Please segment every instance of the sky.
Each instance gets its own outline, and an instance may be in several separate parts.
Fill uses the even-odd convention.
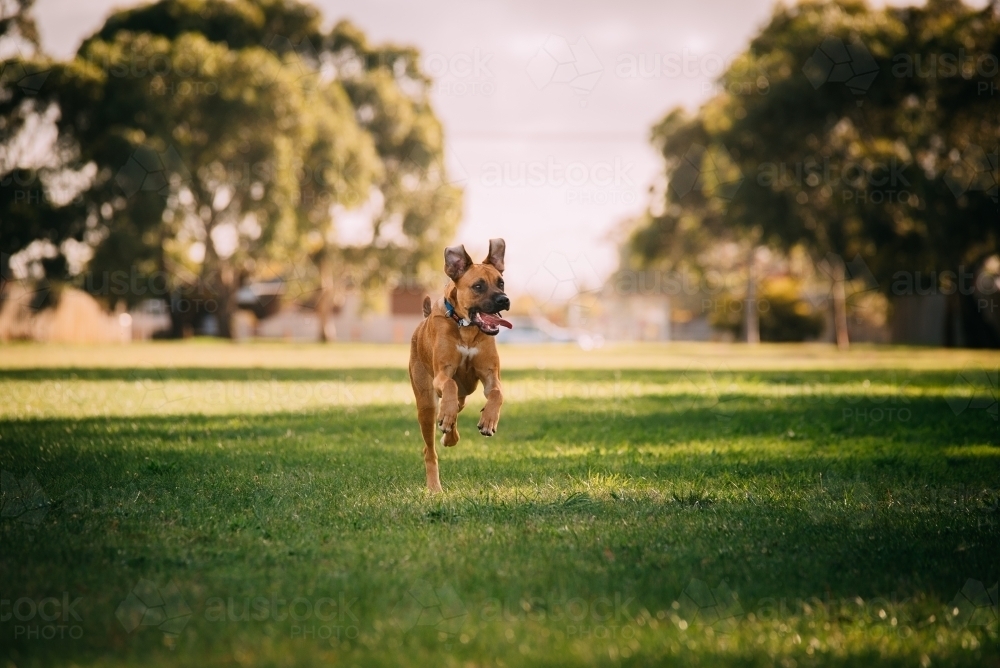
[[[578,288],[593,288],[615,268],[623,222],[640,214],[649,204],[650,190],[663,174],[660,158],[647,141],[651,126],[678,104],[694,110],[712,94],[716,77],[770,18],[773,0],[642,1],[438,0],[369,0],[363,1],[315,0],[328,25],[346,17],[364,30],[371,41],[414,45],[421,50],[424,70],[434,77],[433,105],[444,126],[451,179],[465,188],[464,217],[456,237],[478,261],[484,256],[490,237],[504,237],[507,247],[505,278],[511,293],[527,290],[545,298],[568,281]],[[44,49],[53,56],[70,57],[85,37],[98,29],[112,9],[139,4],[120,0],[38,0],[36,10]]]

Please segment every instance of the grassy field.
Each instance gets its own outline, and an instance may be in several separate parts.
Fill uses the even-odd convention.
[[[484,440],[473,428],[484,399],[477,395],[460,417],[463,441],[440,455],[444,495],[428,497],[403,347],[254,345],[192,342],[103,348],[0,346],[0,460],[4,490],[0,522],[0,665],[262,665],[431,665],[1000,666],[996,583],[1000,574],[1000,437],[996,353],[862,348],[840,355],[826,346],[647,345],[583,351],[570,347],[513,347],[502,350],[507,398],[497,437]]]

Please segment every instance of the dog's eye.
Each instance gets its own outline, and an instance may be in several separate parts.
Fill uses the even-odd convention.
[[[504,284],[503,280],[498,280],[497,285],[498,288],[502,291],[504,288]]]
[[[485,289],[485,283],[481,281],[479,281],[472,286],[473,290],[477,292],[483,292]]]

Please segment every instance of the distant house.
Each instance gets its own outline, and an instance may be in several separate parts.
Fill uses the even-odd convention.
[[[241,310],[236,317],[236,337],[247,339],[252,338],[304,342],[319,342],[324,329],[328,340],[395,343],[408,342],[413,331],[422,319],[422,302],[426,292],[419,289],[397,288],[388,294],[388,313],[369,312],[364,309],[362,295],[356,291],[349,292],[341,304],[331,309],[327,322],[321,324],[314,300],[292,300],[287,298],[282,281],[269,281],[247,285],[239,292],[237,302]]]
[[[397,288],[389,294],[389,313],[363,312],[361,295],[357,293],[350,293],[339,312],[332,318],[336,333],[336,340],[390,343],[404,343],[409,341],[413,332],[423,318],[422,303],[426,292],[418,289]]]
[[[90,294],[65,285],[52,293],[20,281],[11,281],[4,284],[0,296],[0,341],[17,340],[69,343],[123,343],[132,340],[132,316],[124,311],[123,306],[113,313],[108,313]]]
[[[619,295],[613,290],[605,288],[601,296],[602,313],[596,320],[594,330],[609,341],[669,341],[672,337],[671,301],[668,296],[660,294],[631,294]]]

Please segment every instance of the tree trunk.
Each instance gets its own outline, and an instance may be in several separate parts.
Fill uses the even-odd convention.
[[[982,293],[977,290],[970,294],[956,293],[959,305],[958,314],[961,325],[961,330],[964,335],[964,347],[979,349],[1000,349],[1000,332],[997,328],[992,315],[998,305],[992,293],[986,294]],[[979,285],[980,268],[976,268],[973,285]]]
[[[211,235],[214,224],[206,226],[205,255],[202,267],[202,284],[198,290],[199,298],[203,299],[206,306],[213,301],[215,307],[212,313],[217,321],[219,337],[233,339],[232,324],[232,318],[236,309],[235,273],[230,263],[220,258],[216,251]]]
[[[333,332],[328,330],[328,321],[332,310],[333,292],[333,280],[332,269],[329,257],[326,252],[322,252],[317,264],[319,273],[320,287],[317,304],[317,312],[320,328],[320,341],[325,343],[334,340]]]
[[[233,339],[232,321],[236,310],[236,289],[234,272],[231,265],[227,262],[221,262],[218,274],[220,278],[218,283],[219,287],[218,308],[216,315],[218,322],[220,337]]]
[[[844,260],[839,256],[834,259],[831,258],[833,285],[832,296],[837,347],[841,350],[847,350],[849,346],[849,340],[847,316],[846,291],[846,276]]]
[[[751,247],[748,262],[748,275],[747,294],[744,306],[744,326],[746,342],[750,345],[756,345],[760,343],[759,313],[757,295],[756,264],[756,247]]]
[[[10,279],[10,269],[9,260],[10,256],[6,253],[0,253],[0,304],[2,304],[3,296],[5,288]]]
[[[943,325],[944,329],[943,344],[945,348],[953,348],[958,346],[957,330],[960,316],[960,308],[959,304],[961,295],[957,292],[946,297],[946,302],[945,315]]]

